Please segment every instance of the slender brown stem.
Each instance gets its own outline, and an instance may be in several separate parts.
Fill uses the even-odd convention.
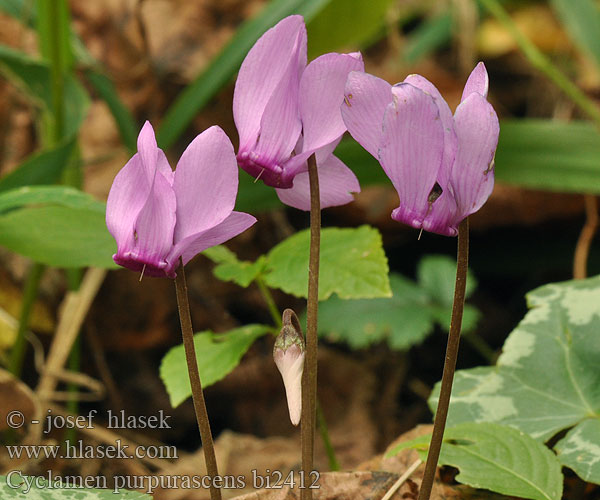
[[[441,448],[448,411],[459,345],[465,295],[468,264],[469,230],[468,218],[460,223],[458,230],[457,268],[455,290],[450,329],[448,339],[439,399],[434,422],[434,426],[423,479],[419,493],[418,500],[429,500],[434,480],[437,465]]]
[[[340,468],[329,434],[326,420],[319,400],[317,398],[316,403],[316,416],[317,426],[319,431],[328,457],[330,470],[333,471],[338,471]],[[292,309],[287,308],[283,311],[281,324],[284,327],[288,326],[293,328],[303,337],[302,329],[298,317]]]
[[[573,271],[573,277],[576,279],[584,279],[587,275],[587,264],[590,247],[598,227],[599,223],[598,208],[598,204],[596,196],[589,194],[585,194],[584,198],[586,213],[586,221],[582,229],[576,246],[574,258]]]
[[[320,237],[321,221],[319,183],[315,155],[313,154],[308,160],[311,207],[310,214],[310,243],[309,266],[307,310],[306,347],[306,363],[302,381],[302,406],[301,429],[302,468],[307,479],[313,469],[314,440],[316,412],[317,375],[317,325]],[[312,489],[304,487],[301,491],[301,500],[312,500]]]
[[[218,477],[218,471],[211,431],[198,368],[193,337],[193,333],[184,268],[181,261],[175,281],[176,293],[186,359],[192,392],[192,398],[202,442],[208,476],[214,478]],[[221,500],[221,491],[213,485],[215,481],[211,481],[210,492],[211,500]]]

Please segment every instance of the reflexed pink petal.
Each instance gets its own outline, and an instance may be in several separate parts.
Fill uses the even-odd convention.
[[[196,137],[181,156],[174,174],[174,189],[177,199],[177,223],[175,231],[175,244],[193,234],[200,233],[222,222],[233,211],[238,187],[238,172],[236,159],[232,144],[221,128],[212,126]]]
[[[436,182],[438,171],[443,160],[444,144],[444,132],[437,106],[432,97],[412,85],[403,83],[393,87],[394,102],[387,107],[383,122],[383,143],[380,149],[380,158],[382,166],[398,192],[400,199],[400,205],[394,212],[394,218],[414,227],[420,227],[428,211],[430,193]]]
[[[458,222],[456,218],[457,208],[455,199],[450,186],[434,201],[428,205],[427,211],[425,216],[422,220],[420,214],[415,211],[400,206],[392,212],[392,219],[409,225],[417,229],[422,229],[426,231],[446,236],[456,236],[458,232],[457,227]]]
[[[157,169],[165,178],[169,183],[172,187],[174,180],[174,171],[172,170],[167,158],[163,151],[160,149],[158,149],[157,165]]]
[[[354,173],[337,157],[330,155],[325,162],[318,164],[320,198],[321,202],[321,208],[344,205],[354,200],[352,193],[360,193],[360,186]],[[279,198],[284,204],[301,210],[310,211],[310,194],[309,175],[307,171],[295,175],[293,187],[288,189],[275,189]]]
[[[173,245],[173,235],[176,217],[176,205],[175,194],[167,179],[157,171],[154,181],[153,187],[150,194],[138,216],[135,225],[136,236],[135,251],[135,259],[156,267],[160,267],[165,264],[165,259]]]
[[[320,148],[315,151],[317,163],[318,165],[322,165],[332,154],[341,141],[342,137],[340,136],[336,141],[331,142]]]
[[[169,265],[175,269],[178,265],[178,260],[181,255],[184,265],[188,262],[196,255],[206,249],[225,242],[243,232],[256,222],[256,218],[246,213],[233,211],[228,217],[219,224],[200,233],[193,234],[178,242],[171,252],[168,258]]]
[[[487,97],[489,82],[487,71],[483,62],[479,62],[471,73],[465,85],[461,99],[461,103],[472,93],[476,92],[482,96]]]
[[[382,127],[384,114],[387,107],[392,101],[393,97],[390,84],[381,79],[369,74],[358,72],[350,72],[345,87],[345,99],[341,106],[341,112],[343,120],[352,137],[372,155],[378,159],[378,150],[381,143],[383,132]]]
[[[499,136],[499,124],[497,116],[493,108],[480,93],[471,93],[458,107],[455,113],[455,128],[458,138],[459,147],[451,178],[451,182],[456,195],[459,215],[463,218],[479,210],[491,193],[494,185],[493,160]]]
[[[458,232],[457,225],[460,221],[456,221],[457,209],[456,203],[451,186],[448,186],[448,189],[442,193],[438,199],[432,203],[431,208],[423,222],[422,226],[424,230],[435,233],[447,236],[456,236]]]
[[[298,108],[298,95],[299,83],[298,64],[299,50],[294,50],[287,60],[288,65],[286,70],[265,107],[260,122],[260,137],[252,152],[257,156],[255,161],[267,167],[280,167],[290,156],[298,140],[302,128]]]
[[[298,59],[298,79],[301,70],[306,66],[306,31],[303,18],[297,15],[286,18],[262,35],[247,55],[242,64],[236,82],[233,101],[233,111],[235,123],[240,137],[240,150],[247,150],[253,147],[259,135],[261,118],[269,100],[286,72],[290,60],[296,51]]]
[[[438,172],[437,181],[442,189],[446,189],[458,147],[456,134],[454,130],[454,121],[452,113],[448,105],[436,87],[429,81],[420,75],[414,74],[409,76],[403,81],[420,89],[430,95],[434,100],[438,108],[444,129],[444,160]]]
[[[134,232],[135,222],[149,195],[151,186],[146,180],[146,176],[139,153],[134,155],[115,177],[108,196],[106,212],[106,222],[109,231],[116,240],[119,254],[132,249],[134,244]]]
[[[140,156],[146,177],[149,185],[152,184],[157,165],[158,157],[158,149],[153,128],[149,121],[146,121],[138,136],[137,143],[138,153]]]
[[[308,159],[313,153],[316,154],[317,164],[320,165],[326,161],[331,155],[343,137],[340,136],[339,138],[315,151],[312,150],[304,151],[292,157],[285,163],[284,168],[283,179],[288,180],[292,184],[298,174],[308,171],[307,162]],[[302,145],[302,139],[300,139],[298,144]]]
[[[302,121],[304,141],[303,151],[314,150],[334,141],[346,131],[346,127],[342,119],[340,107],[344,99],[345,84],[350,71],[364,71],[364,65],[361,54],[344,54],[330,53],[321,56],[310,63],[302,75],[299,93],[299,110]]]
[[[285,182],[280,185],[292,185],[296,176],[300,173],[307,171],[307,161],[310,156],[315,152],[311,150],[309,150],[292,156],[283,166],[283,173],[282,178]]]

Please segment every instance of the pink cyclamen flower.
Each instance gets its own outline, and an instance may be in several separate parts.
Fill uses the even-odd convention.
[[[484,64],[480,62],[472,72],[466,83],[460,103],[453,116],[448,105],[434,85],[420,75],[410,75],[401,83],[392,86],[383,80],[365,73],[351,72],[347,80],[342,115],[350,134],[370,153],[377,158],[396,189],[400,199],[400,206],[392,212],[392,218],[416,228],[448,236],[456,236],[458,224],[469,215],[480,209],[491,193],[494,185],[493,164],[499,133],[499,122],[493,107],[487,102],[488,76]]]
[[[184,152],[174,173],[163,151],[157,147],[154,131],[150,123],[146,122],[138,137],[138,151],[116,176],[108,196],[106,214],[107,227],[117,242],[117,253],[112,257],[117,264],[136,271],[142,271],[146,276],[175,278],[180,256],[185,264],[201,251],[226,241],[242,232],[257,221],[249,214],[233,211],[238,185],[238,173],[234,150],[230,140],[219,127],[213,126],[196,137]]]
[[[297,14],[284,19],[264,34],[249,52],[241,66],[235,87],[232,112],[241,139],[237,156],[239,165],[252,176],[275,188],[281,201],[291,206],[304,210],[310,210],[310,195],[306,160],[315,152],[318,166],[322,207],[342,205],[352,201],[352,192],[360,192],[360,187],[354,173],[332,154],[346,128],[341,116],[340,107],[344,97],[344,85],[350,71],[363,71],[364,67],[360,53],[345,54],[329,53],[319,57],[307,65],[307,37],[303,18]]]

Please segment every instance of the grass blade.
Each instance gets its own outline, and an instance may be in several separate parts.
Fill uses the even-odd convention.
[[[204,71],[188,86],[181,93],[169,109],[157,133],[157,139],[160,147],[165,149],[171,146],[179,137],[194,117],[219,90],[225,84],[234,76],[250,48],[263,33],[283,18],[294,13],[303,14],[307,22],[322,8],[330,1],[328,0],[273,0],[261,11],[258,16],[243,23],[229,43]]]
[[[572,39],[585,51],[594,57],[597,64],[600,65],[600,9],[597,2],[593,0],[551,0],[550,3],[557,13]]]

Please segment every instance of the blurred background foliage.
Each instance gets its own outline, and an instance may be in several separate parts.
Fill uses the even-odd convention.
[[[486,206],[471,218],[472,236],[471,268],[479,283],[472,293],[468,327],[485,342],[467,347],[463,368],[489,361],[525,311],[524,293],[544,283],[572,277],[575,248],[582,226],[598,212],[594,196],[600,194],[600,8],[597,0],[369,0],[200,0],[107,0],[90,2],[33,0],[0,0],[0,232],[2,289],[0,295],[0,349],[10,349],[18,336],[15,318],[31,316],[30,327],[37,332],[52,332],[58,304],[66,288],[62,273],[29,266],[29,262],[57,267],[112,266],[113,243],[105,228],[101,207],[115,175],[135,150],[138,131],[145,120],[150,119],[169,158],[175,160],[195,134],[216,123],[237,143],[231,108],[235,75],[247,51],[264,31],[289,14],[303,14],[309,32],[309,59],[328,51],[363,51],[366,70],[395,84],[411,73],[421,73],[438,87],[453,109],[458,103],[466,77],[479,59],[484,61],[490,76],[490,99],[502,122],[496,161],[496,189]],[[416,232],[392,221],[389,216],[398,198],[376,161],[347,137],[337,149],[337,155],[357,173],[363,190],[352,205],[324,211],[324,225],[355,226],[367,223],[380,229],[393,278],[394,299],[361,300],[362,322],[335,321],[351,305],[335,297],[324,303],[323,338],[377,356],[381,349],[405,351],[411,344],[425,342],[396,376],[405,378],[409,366],[415,370],[401,398],[406,408],[416,408],[403,423],[382,424],[382,432],[396,432],[429,417],[419,384],[432,385],[439,377],[436,355],[446,339],[440,334],[423,340],[430,331],[444,331],[449,303],[424,276],[423,269],[448,266],[439,254],[454,257],[456,240],[425,234],[418,242]],[[148,280],[142,290],[126,271],[109,274],[90,313],[94,331],[102,332],[101,346],[113,354],[113,372],[118,376],[132,349],[156,353],[147,362],[155,369],[166,348],[177,343],[173,299],[163,280]],[[270,315],[255,287],[241,289],[213,278],[206,260],[198,257],[189,267],[196,330],[221,331],[249,323],[270,323]],[[255,260],[286,237],[308,225],[307,215],[282,207],[272,190],[241,172],[237,208],[258,215],[259,224],[231,244],[241,259]],[[410,312],[414,326],[413,335],[395,336],[394,331],[408,326],[404,315],[382,317],[379,310],[391,303]],[[589,252],[588,274],[600,273],[600,251],[595,243]],[[276,304],[302,306],[300,301],[278,292],[274,294]],[[380,366],[380,375],[387,378],[398,356]],[[76,289],[78,280],[70,274],[67,286]],[[439,256],[419,264],[424,254]],[[217,430],[233,424],[216,421]],[[366,328],[374,334],[367,339],[361,335]]]
[[[0,100],[5,117],[0,126],[0,196],[9,196],[0,211],[0,245],[43,264],[59,267],[111,266],[112,243],[94,199],[105,199],[113,177],[134,150],[139,126],[148,118],[157,127],[159,143],[174,159],[194,135],[216,122],[237,142],[231,111],[232,88],[237,70],[249,48],[264,31],[289,14],[301,13],[307,21],[310,59],[327,51],[363,51],[367,70],[394,83],[417,71],[439,86],[452,108],[457,104],[466,76],[479,59],[485,62],[490,75],[490,98],[501,119],[501,135],[496,160],[497,187],[488,205],[472,218],[474,245],[472,264],[484,298],[512,302],[518,315],[525,307],[513,295],[515,286],[521,293],[549,279],[569,276],[574,249],[584,214],[582,194],[600,194],[600,115],[597,98],[600,93],[600,10],[595,0],[508,1],[484,0],[413,1],[385,0],[295,0],[200,2],[165,0],[87,2],[0,0],[0,73]],[[325,212],[325,222],[343,225],[372,224],[382,230],[392,270],[415,277],[419,254],[453,252],[453,240],[427,237],[418,243],[410,231],[388,220],[397,199],[378,163],[348,137],[338,146],[338,155],[358,174],[363,190],[353,205]],[[307,225],[304,216],[282,208],[272,189],[241,172],[237,209],[263,215],[276,230],[272,238],[255,234],[256,247],[247,256],[256,258],[292,230]],[[64,187],[48,187],[57,183],[82,189],[95,198],[78,200]],[[592,246],[589,263],[591,272],[600,270],[598,250]],[[501,276],[506,278],[502,284],[486,287],[487,280]],[[17,282],[25,277],[8,265],[7,272]],[[34,194],[17,188],[39,185]],[[529,266],[533,254],[537,266]]]
[[[238,68],[249,48],[264,31],[288,14],[299,13],[307,19],[310,58],[327,51],[363,51],[367,70],[395,83],[414,71],[424,75],[439,87],[453,108],[457,104],[465,78],[478,60],[484,60],[490,74],[490,98],[501,118],[501,134],[496,161],[497,186],[491,201],[473,219],[475,246],[473,266],[480,277],[504,275],[527,283],[523,288],[531,288],[550,276],[567,276],[583,213],[583,199],[572,193],[594,195],[600,193],[600,114],[596,100],[600,92],[600,12],[596,0],[507,1],[485,0],[420,1],[376,0],[282,0],[242,2],[184,2],[162,0],[89,2],[0,0],[0,73],[0,99],[5,117],[0,126],[0,193],[9,193],[7,209],[0,213],[0,245],[47,265],[76,267],[90,265],[113,267],[109,255],[111,242],[91,198],[74,205],[68,190],[63,197],[45,189],[56,182],[80,188],[101,201],[106,197],[111,181],[133,151],[139,126],[148,118],[157,126],[159,143],[174,159],[194,135],[216,122],[236,141],[231,112],[232,85]],[[326,212],[325,217],[342,226],[368,222],[382,229],[393,270],[415,275],[418,252],[452,252],[452,241],[428,238],[416,244],[411,232],[392,223],[387,216],[397,200],[377,162],[348,137],[339,145],[338,154],[357,173],[364,191],[352,206]],[[241,172],[238,209],[278,218],[283,209],[272,190]],[[279,234],[307,223],[301,215],[284,211],[287,222],[279,227]],[[83,251],[82,230],[87,241],[98,239],[97,252]],[[590,269],[600,270],[597,249],[591,248]],[[38,184],[35,196],[13,190]],[[537,267],[528,266],[533,253],[536,257]]]

